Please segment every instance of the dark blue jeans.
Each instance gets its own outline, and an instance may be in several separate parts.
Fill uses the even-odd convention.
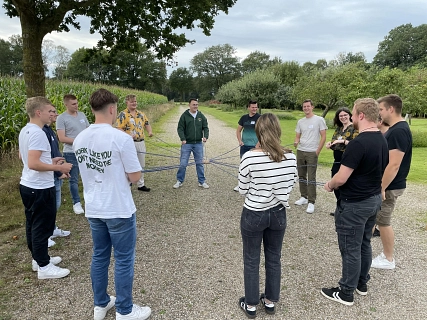
[[[278,302],[280,295],[281,265],[281,250],[286,227],[286,210],[281,204],[275,207],[264,211],[253,211],[244,207],[241,216],[241,231],[243,246],[244,272],[245,300],[248,305],[258,305],[260,296],[259,287],[259,269],[261,249],[261,241],[264,245],[265,265],[266,274],[265,291],[266,298],[274,302]]]
[[[55,186],[47,189],[34,189],[21,185],[20,186],[20,192],[23,204],[25,208],[26,224],[26,231],[27,245],[34,259],[41,268],[49,264],[50,258],[48,252],[48,239],[52,234],[55,228],[56,210],[56,195]]]
[[[370,278],[369,273],[372,261],[372,249],[371,244],[372,230],[375,224],[376,216],[381,207],[381,195],[379,194],[358,202],[350,202],[342,200],[338,200],[335,216],[335,223],[342,260],[342,277],[339,282],[340,287],[344,293],[352,295],[358,284],[366,284]]]
[[[244,146],[240,146],[240,157],[241,159],[243,155],[248,151],[255,148],[255,146],[251,146],[243,145]]]
[[[73,205],[80,202],[79,189],[78,191],[79,171],[78,163],[74,153],[63,153],[64,157],[67,163],[71,163],[73,165],[71,171],[69,172],[70,176],[69,183],[70,192],[72,197],[73,203]]]

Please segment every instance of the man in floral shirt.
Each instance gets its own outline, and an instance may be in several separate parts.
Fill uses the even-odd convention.
[[[141,166],[144,170],[145,164],[145,158],[146,148],[144,138],[145,140],[144,128],[147,130],[149,138],[153,135],[151,126],[145,114],[137,109],[137,103],[135,95],[127,95],[125,98],[127,108],[118,114],[116,122],[116,127],[131,135],[134,141],[137,152],[137,155]],[[144,178],[144,174],[142,173],[141,177],[137,184],[138,190],[147,192],[151,189],[145,186]]]

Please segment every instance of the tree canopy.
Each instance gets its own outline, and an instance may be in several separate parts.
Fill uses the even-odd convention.
[[[23,44],[23,65],[27,96],[45,95],[45,76],[42,57],[41,46],[44,36],[52,31],[68,32],[70,27],[81,29],[76,19],[78,15],[90,18],[90,33],[98,32],[102,38],[98,43],[98,47],[113,51],[132,50],[138,45],[141,39],[148,48],[153,48],[157,53],[158,58],[171,59],[177,50],[193,40],[186,39],[185,33],[176,33],[177,29],[195,29],[195,21],[205,35],[210,35],[210,31],[214,25],[214,18],[222,11],[227,13],[237,0],[165,0],[161,1],[155,0],[138,1],[118,0],[114,1],[100,0],[60,0],[56,1],[50,0],[43,1],[33,0],[4,0],[3,6],[10,17],[19,17],[21,25]]]

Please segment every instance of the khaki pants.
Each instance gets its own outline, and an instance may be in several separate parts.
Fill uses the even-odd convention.
[[[316,173],[317,169],[318,157],[315,152],[306,152],[297,150],[297,168],[300,181],[299,184],[300,189],[301,197],[308,199],[308,202],[314,204],[316,199]]]
[[[145,141],[141,141],[139,142],[134,142],[136,148],[137,154],[138,159],[143,170],[145,167],[145,151],[146,153]],[[143,174],[142,172],[141,177],[137,183],[137,186],[140,187],[144,186],[144,172]]]

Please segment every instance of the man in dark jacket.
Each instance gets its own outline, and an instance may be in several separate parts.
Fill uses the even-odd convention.
[[[189,102],[189,109],[182,114],[179,120],[177,130],[179,136],[182,144],[181,147],[180,166],[177,173],[177,182],[172,186],[176,189],[180,187],[184,181],[187,167],[191,152],[192,152],[195,160],[199,186],[206,189],[209,188],[204,175],[203,156],[203,146],[202,142],[206,142],[209,136],[209,131],[207,119],[198,109],[198,100],[193,98]]]

